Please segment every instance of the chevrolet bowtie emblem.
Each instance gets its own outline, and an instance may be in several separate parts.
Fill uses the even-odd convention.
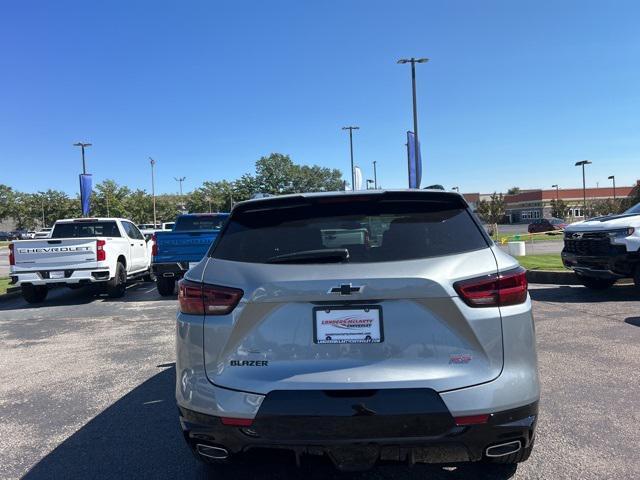
[[[364,287],[360,286],[354,286],[350,283],[348,284],[341,284],[340,286],[332,288],[327,292],[331,294],[350,295],[353,293],[360,293]]]

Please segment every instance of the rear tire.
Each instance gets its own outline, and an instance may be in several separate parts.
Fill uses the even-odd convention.
[[[24,285],[21,289],[22,297],[30,304],[35,304],[43,302],[46,298],[48,294],[48,287],[45,285],[33,286],[35,285]]]
[[[586,287],[593,290],[605,290],[611,287],[616,283],[616,279],[612,279],[600,278],[578,275],[580,282]]]
[[[126,284],[127,276],[125,266],[121,262],[117,262],[116,269],[114,277],[107,282],[107,295],[111,298],[120,298],[125,294],[126,290]]]
[[[176,280],[174,278],[156,277],[156,284],[158,292],[161,296],[170,296],[174,295]]]
[[[499,464],[514,464],[521,463],[527,460],[530,456],[532,452],[534,445],[535,440],[536,439],[532,440],[527,448],[524,448],[512,454],[501,457],[485,457],[484,460],[486,463]]]

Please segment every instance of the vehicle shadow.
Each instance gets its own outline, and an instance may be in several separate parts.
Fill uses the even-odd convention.
[[[38,304],[29,304],[19,296],[0,302],[0,311],[31,309],[35,309],[56,306],[71,306],[84,305],[96,302],[134,302],[157,301],[177,301],[177,295],[166,297],[161,296],[157,291],[154,283],[137,281],[127,286],[127,290],[124,296],[120,298],[110,298],[97,287],[93,286],[89,286],[76,289],[70,289],[66,287],[57,287],[50,290],[46,300]]]
[[[93,480],[123,478],[152,479],[199,478],[226,478],[235,480],[316,479],[392,479],[397,480],[425,478],[453,480],[465,478],[484,479],[509,479],[517,470],[512,466],[479,467],[474,465],[448,469],[436,466],[415,466],[410,468],[405,465],[381,466],[367,473],[338,473],[329,462],[321,458],[312,457],[304,460],[301,468],[296,467],[292,456],[261,452],[246,454],[239,466],[214,469],[198,462],[186,446],[180,429],[174,395],[175,365],[158,365],[162,371],[140,385],[91,420],[79,430],[63,442],[28,471],[23,478],[27,480],[85,478]]]
[[[625,319],[625,323],[626,323],[633,326],[640,327],[640,317],[629,317]]]
[[[627,284],[617,285],[606,290],[592,290],[582,286],[555,286],[530,288],[529,292],[532,299],[538,301],[569,303],[588,303],[640,301],[640,295],[638,290],[634,285]]]

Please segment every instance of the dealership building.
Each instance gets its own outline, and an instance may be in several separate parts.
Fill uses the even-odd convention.
[[[506,222],[511,223],[529,223],[535,219],[552,217],[552,200],[561,199],[568,205],[567,219],[574,221],[584,219],[583,198],[583,192],[582,188],[564,189],[544,189],[523,190],[516,194],[511,194],[504,195],[506,216]],[[586,195],[587,203],[596,200],[614,199],[614,189],[610,187],[601,188],[586,188]],[[483,200],[489,201],[492,194],[466,193],[463,195],[473,210],[477,209],[478,203]],[[621,186],[615,188],[615,198],[619,199],[629,196],[635,188],[640,188],[640,179],[636,186]]]

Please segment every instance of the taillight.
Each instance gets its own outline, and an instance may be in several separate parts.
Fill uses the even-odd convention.
[[[214,285],[201,284],[183,279],[179,283],[179,289],[178,296],[181,313],[204,315],[224,315],[230,313],[236,307],[243,295],[243,291],[239,289]]]
[[[97,240],[96,243],[96,247],[97,261],[105,261],[106,259],[106,252],[104,249],[106,242],[105,240]]]
[[[152,256],[157,256],[158,254],[157,237],[154,233],[152,236]]]
[[[526,269],[520,267],[502,273],[455,282],[454,287],[462,300],[471,307],[484,307],[505,306],[519,304],[526,301],[528,284],[526,278]]]
[[[14,245],[15,244],[11,243],[9,245],[9,264],[10,266],[14,266],[15,264]]]

